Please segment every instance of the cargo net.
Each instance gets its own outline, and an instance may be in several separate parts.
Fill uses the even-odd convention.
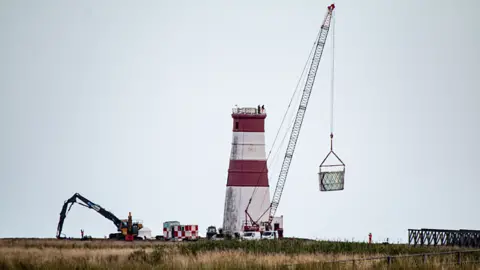
[[[332,150],[327,156],[319,167],[319,181],[320,191],[336,191],[343,190],[344,188],[345,165]],[[338,160],[334,163],[327,163],[326,160],[332,153]]]

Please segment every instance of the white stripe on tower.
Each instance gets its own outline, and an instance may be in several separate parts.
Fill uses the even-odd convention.
[[[232,141],[232,148],[230,160],[255,160],[262,161],[266,160],[265,143],[265,139],[264,132],[233,132]]]
[[[268,212],[261,218],[261,216],[269,206],[270,200],[267,163],[266,159],[265,144],[264,123],[266,116],[265,112],[260,113],[254,108],[242,108],[238,109],[234,109],[232,116],[233,120],[233,129],[232,144],[228,174],[225,203],[223,227],[225,232],[238,232],[242,230],[246,217],[245,210],[251,197],[252,199],[248,211],[249,215],[256,221],[264,221],[268,220]],[[256,189],[254,196],[252,197],[253,191]]]

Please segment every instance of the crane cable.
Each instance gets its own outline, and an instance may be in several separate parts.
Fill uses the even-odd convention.
[[[330,124],[330,137],[331,141],[330,150],[333,151],[333,145],[334,115],[334,79],[335,59],[335,17],[332,11],[332,18],[331,22],[332,30],[331,37],[332,35],[332,60],[331,81],[331,99]]]
[[[294,92],[290,100],[289,104],[285,113],[281,124],[278,131],[271,149],[267,158],[268,161],[273,148],[273,146],[278,138],[279,133],[282,127],[286,117],[289,111],[297,93],[300,93],[299,88],[300,84],[303,84],[306,79],[306,72],[309,65],[313,60],[313,54],[317,45],[318,40],[322,30],[320,29],[313,43],[312,47],[301,74],[299,78]],[[295,114],[290,115],[290,122],[287,128],[280,144],[278,147],[277,152],[274,154],[273,159],[274,161],[278,156],[279,152],[287,136],[291,131],[290,129],[294,123],[294,118]],[[266,209],[255,221],[256,224],[268,211],[271,207],[271,201],[269,205]],[[248,209],[253,197],[257,189],[257,185],[253,191],[250,199],[247,205],[246,209]],[[264,201],[266,196],[267,192],[265,191],[262,198],[262,202]],[[298,95],[296,102],[299,103],[301,95]],[[272,162],[269,164],[273,166]],[[270,179],[271,174],[268,178]]]
[[[330,116],[330,129],[331,147],[331,151],[333,151],[333,147],[334,115],[334,79],[335,59],[334,55],[335,47],[335,19],[334,12],[332,12],[331,24],[332,30],[331,37],[332,35],[332,59],[331,80],[330,84],[331,88]],[[280,127],[275,138],[274,143],[276,142],[280,129],[282,126],[289,109],[290,109],[292,102],[298,90],[298,87],[303,78],[306,69],[309,62],[314,60],[310,58],[316,45],[316,41],[315,41],[311,50],[309,57],[306,62],[304,68],[297,84],[296,90],[292,96],[289,104],[286,111]],[[279,147],[283,144],[285,139],[289,132],[288,131],[293,123],[293,119],[291,119],[291,122],[286,132],[283,137]],[[247,207],[248,208],[255,193],[257,187],[255,187]],[[255,221],[257,222],[264,216],[269,209],[270,205],[263,214]],[[278,151],[274,156],[274,161],[278,156]],[[318,40],[318,36],[321,32],[321,29],[317,36],[316,40]],[[269,157],[270,156],[273,146],[269,153]],[[264,198],[266,194],[265,191]],[[262,203],[264,200],[262,198]]]
[[[335,56],[334,52],[335,50],[335,19],[334,12],[332,12],[332,18],[331,22],[332,32],[331,34],[332,38],[332,55],[331,78],[330,85],[331,89],[330,112],[330,129],[331,147],[331,151],[333,151],[333,142],[334,120],[334,78],[335,60]],[[280,145],[283,145],[284,141],[285,141],[286,137],[289,133],[288,131],[293,124],[293,115],[292,117],[291,122],[287,129],[287,131],[281,141]],[[309,57],[299,80],[299,84],[303,78],[304,73],[308,63],[313,60]],[[310,54],[312,54],[316,43],[315,41]],[[260,217],[257,221],[268,211],[268,207],[267,209]],[[279,155],[274,155],[274,161],[278,156]],[[318,35],[317,37],[316,41],[318,39]],[[292,95],[292,100],[294,97]],[[298,91],[298,89],[294,92]],[[290,103],[289,106],[290,109]],[[298,88],[298,83],[297,86]]]
[[[270,163],[270,167],[274,165],[280,155],[280,151],[281,149],[284,145],[285,140],[287,136],[290,132],[289,131],[294,123],[294,114],[292,114],[288,122],[290,123],[287,128],[280,143],[277,148],[275,153],[274,153]],[[263,209],[263,203],[267,194],[267,192],[270,189],[266,189],[262,197],[262,204],[259,208]],[[270,203],[266,209],[266,211],[260,216],[256,222],[261,219],[270,207],[271,205],[271,201]],[[269,174],[268,179],[272,179],[273,175],[274,177],[272,170],[269,170],[270,176]],[[297,100],[294,104],[297,106],[296,104],[300,102],[300,95],[298,95]],[[292,100],[289,102],[292,103],[294,96],[292,96]],[[298,89],[297,89],[294,94],[298,91]]]
[[[270,166],[274,166],[275,162],[276,162],[278,157],[280,157],[280,153],[281,148],[285,147],[284,145],[286,137],[291,132],[291,128],[294,123],[294,120],[295,116],[294,111],[291,111],[291,114],[287,123],[289,123],[288,126],[285,131],[282,139],[276,150],[276,151],[271,160]],[[292,100],[290,101],[292,105],[296,105],[293,107],[298,107],[298,105],[297,105],[300,101],[301,95],[297,95],[297,97],[293,96],[292,95]],[[270,172],[269,180],[270,179],[274,176],[272,171],[268,171]],[[300,78],[303,80],[303,72]],[[298,91],[298,88],[294,94]],[[295,102],[294,98],[296,98]],[[307,63],[308,65],[308,60]]]
[[[295,98],[295,97],[298,92],[300,84],[304,78],[304,75],[309,63],[311,60],[316,44],[316,40],[318,39],[318,35],[320,35],[320,32],[319,32],[312,47],[307,60],[305,63],[303,70],[298,80],[296,85],[295,90],[291,97],[288,105],[279,128],[275,137],[271,148],[267,156],[266,162],[267,160],[267,163],[269,159],[279,135],[288,113],[291,107],[292,103]],[[257,183],[254,189],[247,205],[246,209],[248,209],[255,194],[257,190],[258,185],[261,178],[261,173],[257,179]],[[266,164],[262,171],[262,173],[263,173],[268,165]],[[285,135],[282,141],[282,145],[284,138],[287,136]],[[264,197],[266,196],[266,192],[265,191]],[[290,123],[290,127],[291,125],[293,123]],[[277,147],[280,148],[281,145]],[[287,128],[287,132],[288,134],[288,130]]]

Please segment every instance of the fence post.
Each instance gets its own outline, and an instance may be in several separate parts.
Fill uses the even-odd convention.
[[[355,269],[355,259],[353,259],[352,262],[352,269]]]
[[[427,256],[425,253],[423,256],[423,263],[425,264],[427,261]]]
[[[461,264],[461,252],[458,252],[457,254],[457,258],[458,264]]]
[[[388,256],[387,259],[387,264],[390,265],[391,264],[391,260],[392,260],[390,256]]]

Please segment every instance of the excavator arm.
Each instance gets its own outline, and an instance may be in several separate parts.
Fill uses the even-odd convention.
[[[122,227],[126,227],[128,224],[121,224],[124,222],[118,218],[112,213],[103,208],[99,205],[92,202],[84,197],[78,193],[75,193],[73,196],[64,202],[62,209],[60,213],[59,223],[58,224],[56,237],[59,239],[62,238],[61,236],[64,222],[66,215],[70,210],[74,203],[77,203],[83,206],[94,210],[106,218],[112,221],[119,231],[120,231]]]

